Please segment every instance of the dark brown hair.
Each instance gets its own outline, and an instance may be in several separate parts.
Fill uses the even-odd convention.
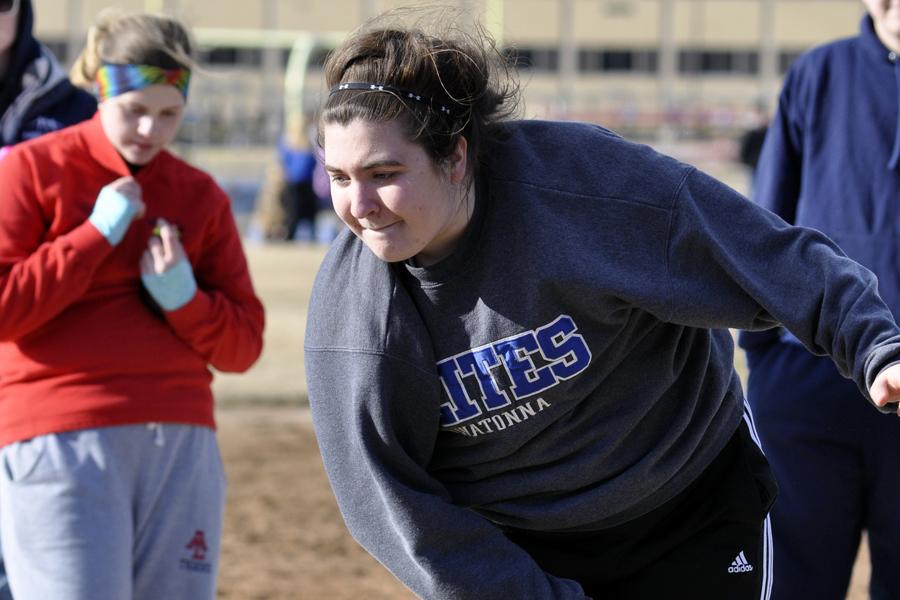
[[[321,111],[319,121],[319,144],[323,143],[323,126],[327,124],[347,125],[357,119],[372,122],[399,121],[409,140],[422,146],[437,165],[441,166],[454,150],[460,136],[464,136],[468,144],[468,176],[473,176],[484,142],[498,133],[498,125],[516,113],[518,98],[518,85],[511,75],[509,67],[489,34],[479,25],[474,25],[470,34],[443,26],[441,35],[428,33],[422,26],[405,27],[383,23],[396,20],[396,13],[387,13],[352,33],[342,45],[329,55],[325,65],[326,84],[331,91]],[[363,83],[390,86],[392,91],[373,91],[362,89],[334,89],[341,83]],[[394,90],[410,92],[432,101],[415,101]],[[449,115],[440,109],[441,105],[451,110]]]

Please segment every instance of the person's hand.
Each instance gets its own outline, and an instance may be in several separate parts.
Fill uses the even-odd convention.
[[[162,274],[175,266],[181,260],[187,258],[179,237],[179,232],[175,226],[161,218],[157,220],[153,235],[149,239],[147,248],[142,256],[140,264],[142,274]]]
[[[142,191],[136,180],[129,175],[118,179],[102,188],[95,202],[93,210],[88,219],[104,236],[112,246],[116,246],[124,236],[131,222],[136,219],[142,218],[146,210],[142,197]]]
[[[157,221],[158,234],[150,237],[147,248],[140,259],[141,278],[144,286],[161,308],[167,311],[173,311],[187,304],[195,295],[197,287],[192,269],[180,240],[178,229],[163,219]]]
[[[880,407],[885,407],[892,403],[897,411],[898,416],[900,416],[900,380],[900,363],[896,363],[882,370],[877,376],[869,390],[870,396],[875,404]]]

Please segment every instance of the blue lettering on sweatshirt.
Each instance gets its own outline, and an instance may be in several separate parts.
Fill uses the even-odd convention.
[[[590,364],[592,355],[572,318],[567,315],[561,315],[553,321],[539,328],[481,346],[439,361],[437,366],[448,400],[441,407],[441,427],[451,427],[493,411],[501,410],[551,388],[560,382],[576,376]]]

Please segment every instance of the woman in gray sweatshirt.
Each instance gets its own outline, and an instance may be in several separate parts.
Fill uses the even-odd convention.
[[[900,332],[876,292],[876,279],[819,233],[787,224],[696,169],[591,124],[511,120],[516,92],[486,37],[435,37],[413,28],[377,25],[355,32],[328,60],[325,77],[331,90],[320,117],[320,134],[336,212],[346,225],[322,264],[311,298],[305,347],[310,404],[324,463],[347,526],[357,540],[421,598],[489,599],[564,598],[766,598],[771,585],[768,520],[776,487],[758,445],[734,364],[730,328],[759,329],[783,325],[819,354],[827,354],[883,412],[894,411],[900,375]]]

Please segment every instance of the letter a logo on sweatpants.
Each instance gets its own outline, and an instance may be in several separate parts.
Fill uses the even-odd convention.
[[[184,548],[192,552],[190,559],[180,559],[180,568],[191,571],[210,573],[212,570],[212,565],[205,560],[208,547],[203,530],[196,530]]]
[[[205,554],[208,548],[205,540],[204,531],[202,530],[197,530],[186,546],[186,549],[193,550],[192,559],[201,561],[205,559]]]

